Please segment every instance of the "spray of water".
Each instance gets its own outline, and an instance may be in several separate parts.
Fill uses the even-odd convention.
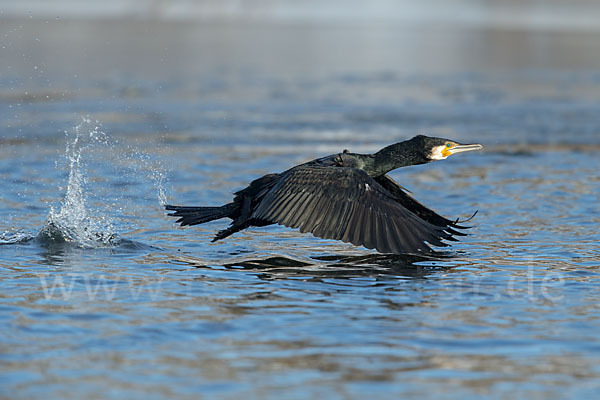
[[[115,167],[124,164],[130,164],[128,172],[120,171],[119,175],[144,176],[151,180],[156,190],[158,202],[162,205],[166,203],[166,197],[164,189],[165,174],[163,169],[150,159],[148,155],[132,149],[128,146],[123,146],[103,132],[100,124],[96,121],[92,122],[89,118],[85,118],[72,132],[66,132],[67,144],[65,153],[69,172],[65,195],[58,208],[51,206],[46,223],[38,235],[40,239],[61,242],[71,242],[83,247],[101,247],[118,245],[121,241],[116,226],[123,224],[116,220],[116,211],[123,211],[123,204],[127,203],[122,194],[107,194],[93,205],[90,205],[90,195],[87,160],[96,152],[100,152],[103,157],[113,157],[107,164]],[[95,191],[94,196],[101,196]],[[102,203],[103,207],[97,205]]]
[[[87,205],[87,198],[85,189],[87,181],[84,175],[85,166],[83,165],[82,156],[92,143],[105,140],[105,134],[95,127],[87,133],[90,140],[86,141],[82,129],[92,122],[88,119],[84,119],[82,123],[74,128],[74,138],[67,143],[65,154],[68,162],[69,173],[65,196],[57,210],[52,205],[45,225],[40,232],[38,237],[49,240],[56,241],[73,242],[85,247],[96,247],[100,245],[109,245],[117,239],[110,218],[89,212]]]

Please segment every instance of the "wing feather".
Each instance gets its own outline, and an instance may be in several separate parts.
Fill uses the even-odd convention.
[[[363,236],[362,232],[366,215],[365,208],[360,202],[357,206],[356,217],[354,220],[353,225],[349,226],[349,228],[352,232],[351,239],[350,243],[357,245],[363,245]]]
[[[389,248],[389,252],[393,253],[397,253],[401,249],[401,245],[399,243],[400,239],[397,235],[395,226],[397,221],[394,219],[390,219],[390,221],[386,221],[385,227],[386,235],[386,240]]]
[[[375,242],[374,240],[376,236],[372,229],[373,227],[373,222],[377,219],[367,216],[366,220],[364,222],[364,230],[363,237],[364,243],[363,245],[368,248],[371,249],[375,247]]]
[[[266,219],[275,218],[273,217],[278,216],[283,219],[287,216],[286,208],[295,197],[296,193],[287,192],[282,196],[282,200],[274,207],[266,212]]]
[[[310,195],[309,193],[303,192],[299,197],[297,202],[295,206],[295,209],[290,212],[289,222],[286,226],[294,228],[298,228],[300,223],[301,218],[303,214],[303,212],[307,205],[307,200]]]
[[[432,251],[426,243],[436,246],[445,246],[444,239],[452,239],[452,233],[447,230],[458,227],[448,220],[421,205],[413,199],[399,199],[397,192],[391,193],[386,186],[407,196],[401,189],[396,189],[385,179],[383,187],[380,178],[373,179],[364,170],[343,167],[302,165],[284,172],[255,208],[252,217],[313,233],[317,237],[340,240],[369,248],[374,248],[383,253],[410,253]]]
[[[356,225],[356,220],[358,217],[358,207],[361,205],[356,202],[349,202],[350,209],[347,217],[347,221],[344,225],[340,226],[341,232],[340,231],[341,240],[347,243],[350,243],[352,238],[353,230]]]
[[[282,221],[289,223],[288,220],[289,221],[291,214],[296,208],[296,204],[298,200],[301,195],[300,193],[292,193],[290,197],[290,199],[281,210],[280,213]]]
[[[316,201],[315,197],[311,194],[307,194],[301,209],[296,219],[295,225],[299,228],[303,225],[310,216],[314,206],[314,202]]]
[[[304,213],[306,216],[303,222],[300,226],[300,231],[304,233],[305,232],[311,232],[316,227],[318,218],[321,216],[321,207],[329,200],[324,196],[320,196],[314,195],[310,197],[310,202],[307,206]]]
[[[322,237],[331,236],[332,230],[331,223],[333,223],[335,219],[339,218],[339,202],[334,200],[330,200],[326,205],[326,209],[323,213],[323,217],[318,225],[314,230],[313,234],[318,237]]]
[[[332,238],[342,238],[345,230],[348,224],[348,220],[351,215],[353,207],[353,203],[346,201],[342,201],[342,208],[340,212],[340,217],[333,222],[334,226],[332,228]]]
[[[377,239],[376,244],[376,248],[379,252],[386,253],[390,252],[390,250],[387,240],[385,229],[385,225],[383,222],[383,216],[376,212],[373,216],[376,221],[377,219],[377,231],[375,232],[375,236]]]

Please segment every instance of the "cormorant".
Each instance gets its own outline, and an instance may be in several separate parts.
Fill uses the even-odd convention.
[[[454,221],[443,217],[420,203],[408,194],[406,190],[386,174],[397,168],[442,160],[453,154],[482,149],[481,144],[462,144],[446,139],[418,135],[411,139],[388,146],[373,154],[357,154],[346,151],[306,162],[280,173],[268,174],[251,182],[247,188],[236,192],[232,202],[219,207],[190,207],[166,205],[166,210],[175,211],[167,215],[178,217],[181,226],[199,224],[226,217],[233,220],[229,227],[218,232],[212,241],[220,240],[251,226],[264,226],[277,223],[291,228],[300,228],[300,232],[309,232],[320,238],[341,240],[385,253],[427,253],[433,251],[430,246],[448,246],[443,240],[457,240],[453,236],[465,236],[457,229],[467,229]]]

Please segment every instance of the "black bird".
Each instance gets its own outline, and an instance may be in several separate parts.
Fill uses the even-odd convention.
[[[174,212],[167,215],[178,217],[181,226],[199,224],[226,217],[233,220],[229,227],[218,232],[212,241],[220,240],[251,226],[264,226],[277,223],[291,228],[300,228],[300,232],[309,232],[320,238],[341,240],[385,253],[425,253],[433,251],[430,246],[448,246],[443,240],[456,240],[453,236],[465,236],[458,229],[467,229],[457,220],[453,221],[441,216],[417,201],[403,188],[386,174],[397,168],[442,160],[453,154],[482,149],[480,144],[462,144],[446,139],[418,135],[412,139],[388,146],[374,154],[356,154],[345,151],[301,164],[281,173],[269,174],[255,180],[246,188],[237,192],[232,202],[219,207],[190,207],[167,205],[166,209]]]

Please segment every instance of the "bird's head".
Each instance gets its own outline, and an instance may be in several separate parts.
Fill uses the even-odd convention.
[[[442,138],[430,137],[422,135],[419,135],[410,140],[415,141],[415,144],[423,150],[423,155],[428,162],[445,159],[451,155],[464,152],[484,149],[483,146],[479,144],[463,144],[450,140]]]
[[[373,176],[381,175],[397,168],[428,163],[433,161],[445,159],[451,155],[463,152],[479,150],[484,147],[479,144],[463,144],[447,139],[418,135],[411,139],[388,146],[374,154],[373,165],[369,173]]]

